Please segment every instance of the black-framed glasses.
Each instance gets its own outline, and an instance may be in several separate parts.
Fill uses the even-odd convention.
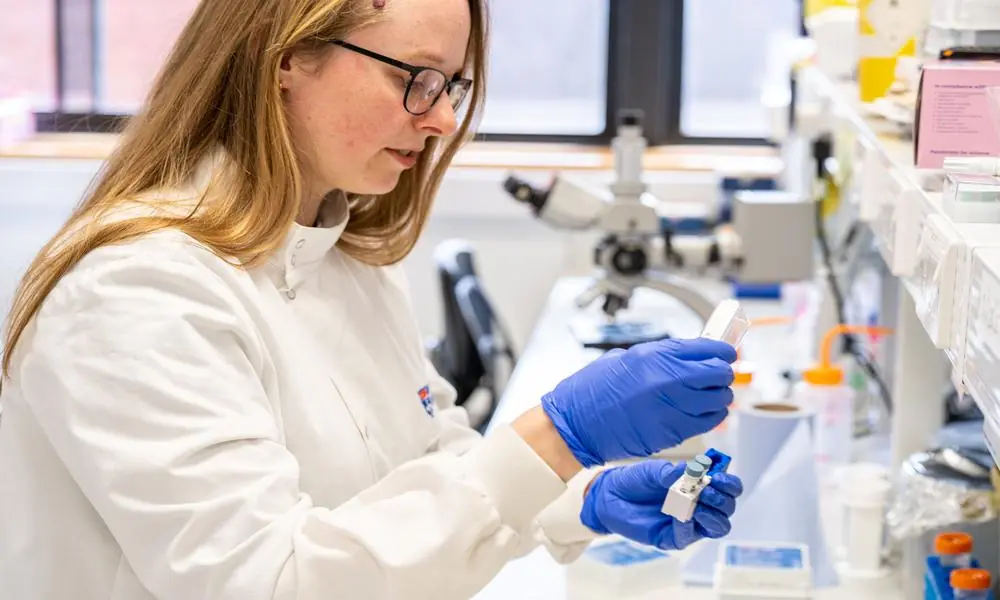
[[[405,89],[403,103],[406,110],[417,117],[430,111],[443,93],[447,92],[453,110],[458,110],[472,84],[472,80],[455,76],[450,79],[442,71],[429,67],[414,66],[341,40],[332,40],[331,43],[408,72],[410,76]]]

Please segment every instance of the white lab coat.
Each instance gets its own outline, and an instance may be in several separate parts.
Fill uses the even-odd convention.
[[[294,227],[283,246],[266,265],[247,271],[235,268],[175,230],[92,252],[55,287],[20,343],[4,390],[0,455],[0,596],[14,600],[444,600],[472,597],[509,560],[543,542],[560,562],[574,559],[594,536],[578,520],[586,474],[566,485],[506,426],[483,440],[465,424],[464,411],[453,406],[453,391],[426,362],[401,269],[364,266],[334,248],[348,218],[345,200],[336,197],[324,206],[321,228]],[[193,187],[202,187],[212,175],[204,166]]]

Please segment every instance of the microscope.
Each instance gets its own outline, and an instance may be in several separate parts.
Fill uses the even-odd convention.
[[[607,325],[614,326],[618,314],[627,308],[636,289],[647,288],[671,296],[690,308],[703,322],[707,322],[717,303],[698,290],[688,275],[737,279],[743,283],[774,283],[814,278],[814,251],[815,201],[783,191],[748,191],[735,194],[732,223],[715,224],[702,233],[676,232],[667,213],[670,205],[649,193],[643,181],[643,158],[647,148],[639,111],[622,111],[612,143],[615,178],[609,187],[596,186],[562,173],[553,176],[549,186],[542,190],[511,174],[504,183],[505,190],[518,201],[529,205],[537,217],[554,228],[566,230],[598,230],[601,234],[594,250],[595,275],[589,287],[575,301],[581,309],[600,301]],[[615,335],[581,341],[585,346],[603,349],[622,347],[670,335],[634,325],[623,329],[619,326]]]

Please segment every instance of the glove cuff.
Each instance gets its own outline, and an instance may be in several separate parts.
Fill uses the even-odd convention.
[[[598,509],[599,499],[603,493],[604,477],[615,468],[612,468],[598,473],[594,478],[585,496],[580,515],[581,522],[589,529],[600,535],[607,535],[611,533],[602,523],[598,514]]]
[[[542,399],[541,404],[542,409],[552,422],[555,428],[577,461],[585,468],[601,467],[605,462],[587,451],[571,429],[568,423],[552,400],[550,395],[546,394]]]

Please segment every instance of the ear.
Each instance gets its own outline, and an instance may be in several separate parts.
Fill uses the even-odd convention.
[[[280,63],[279,82],[279,86],[282,91],[286,91],[289,87],[289,81],[291,73],[291,52],[286,52],[282,57]]]

